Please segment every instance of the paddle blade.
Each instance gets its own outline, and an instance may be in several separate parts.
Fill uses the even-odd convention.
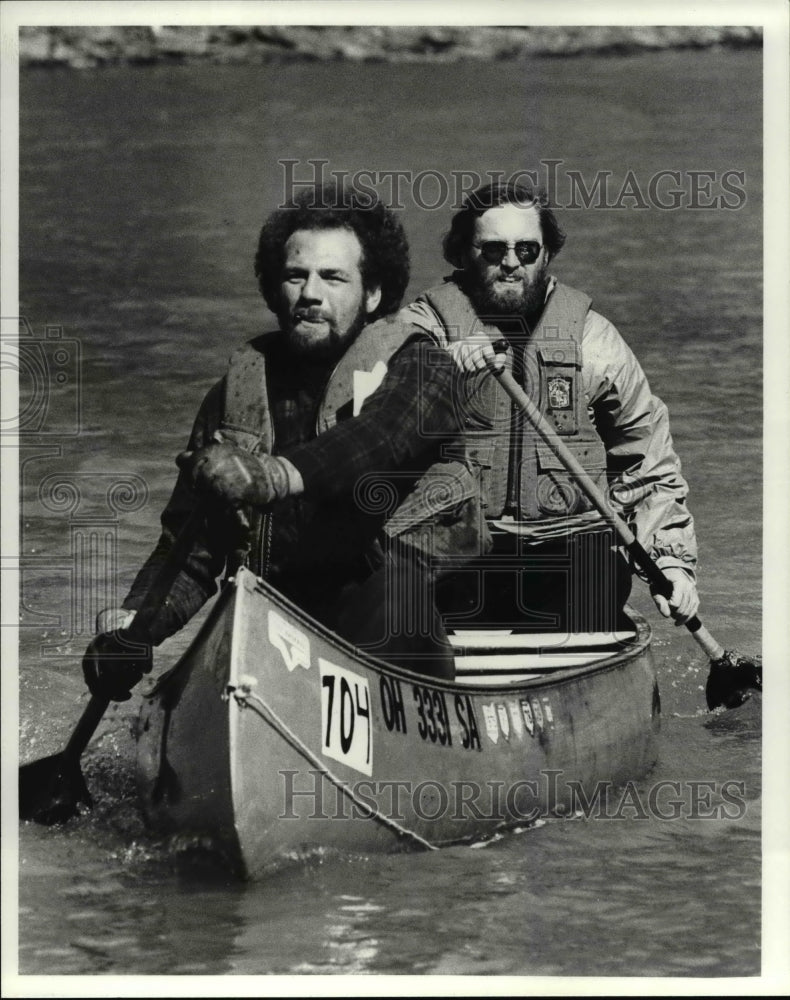
[[[78,814],[80,804],[90,808],[93,803],[78,762],[64,753],[59,753],[22,766],[19,770],[19,812],[21,820],[30,820],[46,825],[62,824]]]
[[[734,708],[744,703],[751,695],[751,690],[762,691],[762,662],[760,656],[748,657],[733,650],[727,650],[721,658],[711,662],[709,674],[706,685],[706,699],[709,710],[719,707]]]

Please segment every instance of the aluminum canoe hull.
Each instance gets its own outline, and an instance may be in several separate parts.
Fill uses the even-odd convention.
[[[214,850],[242,877],[257,878],[288,862],[337,851],[357,854],[436,847],[481,839],[589,804],[597,793],[644,775],[655,762],[660,706],[647,622],[632,612],[634,635],[592,663],[580,664],[570,651],[563,666],[561,645],[548,650],[553,666],[542,676],[493,683],[434,681],[365,655],[316,623],[265,583],[243,569],[223,591],[191,647],[144,699],[138,730],[138,784],[142,809],[150,825],[182,845]]]

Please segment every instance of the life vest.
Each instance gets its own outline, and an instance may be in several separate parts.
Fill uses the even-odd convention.
[[[455,442],[455,458],[452,447],[445,449],[446,459],[434,464],[420,477],[412,490],[394,510],[388,511],[384,531],[391,537],[397,537],[430,555],[468,550],[470,554],[477,554],[480,545],[476,528],[479,517],[479,481],[470,473],[461,442]],[[364,400],[376,390],[385,377],[390,360],[416,333],[415,329],[392,318],[385,318],[364,327],[340,360],[330,376],[317,410],[315,433],[317,437],[340,421],[358,415]],[[244,449],[259,454],[272,453],[276,445],[266,377],[266,350],[272,334],[265,334],[248,342],[231,355],[226,377],[224,409],[220,429],[222,435]],[[254,516],[254,539],[246,562],[258,575],[267,576],[267,533],[274,513]],[[361,503],[378,502],[387,494],[379,489],[382,477],[373,472],[369,483],[358,483]]]
[[[583,514],[591,509],[590,503],[556,457],[520,413],[495,378],[485,373],[467,378],[467,397],[463,400],[467,459],[480,468],[484,514],[488,520],[510,515],[517,521],[537,521]],[[535,327],[507,349],[507,364],[535,404],[550,421],[572,453],[601,489],[606,489],[606,452],[588,411],[582,385],[582,332],[591,301],[587,295],[557,282]],[[422,297],[440,317],[443,329],[434,333],[448,344],[483,332],[493,343],[504,339],[500,329],[481,318],[453,277],[423,293]]]
[[[378,321],[363,328],[331,373],[317,411],[315,434],[319,435],[339,421],[358,413],[364,400],[378,387],[385,376],[389,360],[415,333],[403,324],[387,319]],[[271,338],[279,335],[270,333],[254,338],[231,355],[226,376],[225,401],[221,429],[241,447],[256,453],[271,453],[275,444],[266,373],[266,350]]]

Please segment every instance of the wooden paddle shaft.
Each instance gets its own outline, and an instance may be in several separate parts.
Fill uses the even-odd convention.
[[[82,755],[97,728],[109,705],[109,700],[96,695],[92,695],[72,733],[62,753],[62,757],[67,761],[77,762]]]
[[[624,520],[612,509],[605,496],[533,402],[518,384],[508,370],[496,368],[491,364],[490,369],[510,397],[525,415],[544,442],[574,478],[595,508],[614,529],[634,562],[642,571],[653,589],[663,596],[668,597],[672,594],[673,585],[642,546]],[[702,624],[698,617],[694,616],[684,624],[712,660],[720,659],[725,651]]]

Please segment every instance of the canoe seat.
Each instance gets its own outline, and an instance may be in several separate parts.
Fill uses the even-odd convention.
[[[447,633],[455,652],[456,679],[459,683],[500,685],[519,682],[555,671],[580,667],[606,658],[621,650],[635,638],[636,633],[632,631],[620,631],[612,633],[531,633],[514,630],[471,630],[453,629]]]

